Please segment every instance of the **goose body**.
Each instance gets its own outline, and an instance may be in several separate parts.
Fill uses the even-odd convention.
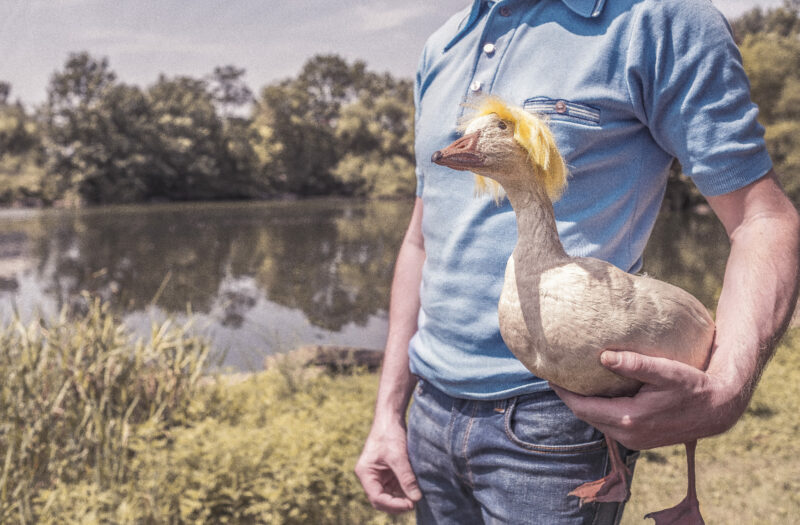
[[[496,201],[504,190],[517,217],[518,241],[507,263],[498,312],[501,335],[511,351],[532,373],[563,388],[584,395],[619,396],[636,394],[642,383],[616,374],[601,365],[600,354],[605,350],[623,350],[676,360],[702,369],[707,365],[716,325],[705,307],[691,294],[675,286],[648,277],[631,275],[599,259],[568,256],[559,240],[552,204],[566,183],[566,169],[550,131],[540,119],[522,109],[510,107],[496,99],[487,99],[467,126],[463,137],[433,155],[432,161],[459,170],[476,172],[478,192],[493,188]],[[586,501],[624,501],[628,496],[628,471],[613,440],[606,437],[613,470],[605,478],[582,485],[570,493]],[[677,523],[696,525],[702,523],[694,487],[694,442],[686,444],[689,467],[689,488],[687,498],[677,506],[651,515],[658,525]]]
[[[498,307],[501,333],[506,344],[520,361],[536,375],[574,392],[586,395],[618,396],[634,394],[642,385],[637,381],[617,375],[600,364],[600,355],[605,349],[636,351],[650,356],[670,358],[702,369],[705,365],[714,335],[714,324],[706,308],[690,294],[679,288],[655,279],[631,275],[606,262],[591,258],[567,258],[547,267],[530,270],[524,237],[508,261],[502,293]]]

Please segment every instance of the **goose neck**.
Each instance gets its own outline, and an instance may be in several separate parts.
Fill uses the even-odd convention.
[[[517,248],[515,252],[515,259],[521,258],[524,260],[517,260],[517,264],[525,264],[529,269],[550,267],[568,257],[559,239],[556,224],[552,203],[542,187],[534,186],[526,188],[507,188],[506,191],[510,202],[516,214],[518,234]]]

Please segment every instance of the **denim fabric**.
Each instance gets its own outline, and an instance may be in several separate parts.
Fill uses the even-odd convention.
[[[567,494],[582,483],[602,478],[609,467],[604,438],[598,430],[577,419],[551,389],[498,401],[463,400],[450,397],[424,381],[419,382],[409,416],[408,433],[409,457],[424,497],[416,506],[418,525],[520,524],[533,525],[613,524],[620,521],[624,504],[612,503],[579,505],[578,499]],[[627,453],[629,468],[633,469],[637,453]]]
[[[497,309],[506,263],[517,241],[516,218],[507,200],[497,207],[490,197],[474,198],[473,176],[431,163],[431,155],[462,135],[458,125],[480,95],[491,94],[546,117],[571,174],[565,194],[554,206],[559,236],[569,255],[597,257],[633,273],[641,267],[643,251],[660,208],[671,163],[675,157],[705,195],[719,195],[742,187],[765,175],[771,166],[739,53],[723,16],[706,0],[501,0],[491,3],[477,0],[432,35],[425,47],[416,79],[415,145],[418,192],[424,203],[422,226],[426,256],[423,271],[418,331],[410,345],[410,370],[454,397],[487,400],[513,396],[548,388],[515,359],[500,337]]]

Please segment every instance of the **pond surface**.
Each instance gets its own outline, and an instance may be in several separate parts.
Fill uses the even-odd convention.
[[[112,301],[134,332],[146,335],[152,323],[171,317],[184,321],[191,307],[195,332],[208,336],[226,366],[244,370],[261,368],[265,356],[286,351],[307,343],[338,344],[380,349],[386,336],[388,299],[394,261],[413,205],[413,201],[357,202],[342,200],[312,200],[308,201],[235,204],[177,204],[115,207],[81,210],[7,210],[0,212],[0,318],[8,320],[16,310],[24,319],[36,312],[55,317],[62,306],[75,303],[84,289]],[[662,213],[645,255],[645,272],[686,288],[712,308],[716,302],[729,246],[724,231],[713,216]]]

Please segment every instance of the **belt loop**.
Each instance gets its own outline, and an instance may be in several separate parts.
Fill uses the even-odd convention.
[[[500,413],[504,413],[507,405],[507,399],[502,399],[498,400],[495,400],[494,409],[494,411]]]

